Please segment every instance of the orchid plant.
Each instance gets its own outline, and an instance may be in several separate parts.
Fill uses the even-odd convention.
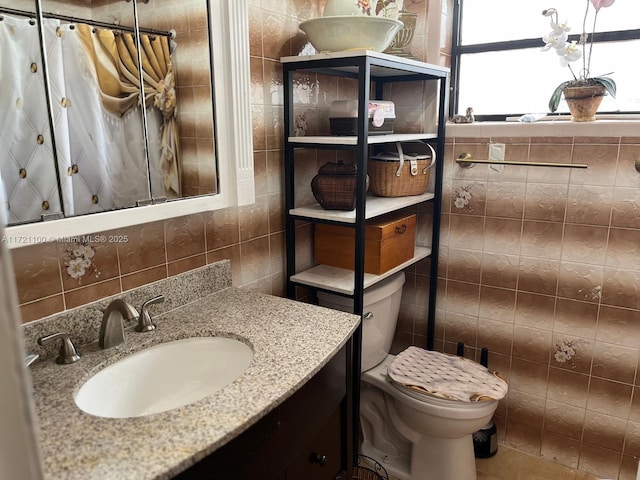
[[[550,17],[550,23],[552,31],[543,37],[545,44],[543,51],[554,50],[560,58],[560,65],[568,67],[574,79],[562,82],[555,90],[549,101],[549,107],[552,113],[556,111],[565,87],[597,85],[602,85],[614,98],[616,94],[616,85],[613,79],[606,76],[590,77],[590,71],[591,59],[593,47],[593,39],[598,15],[601,9],[612,5],[616,0],[586,0],[586,9],[583,21],[583,30],[579,40],[568,42],[568,33],[570,29],[566,22],[559,22],[558,11],[554,8],[546,9],[541,13],[546,17]],[[595,10],[591,38],[586,31],[587,19],[591,5]],[[570,64],[582,59],[582,68],[576,73]]]

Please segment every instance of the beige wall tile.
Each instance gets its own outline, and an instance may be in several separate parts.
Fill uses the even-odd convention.
[[[451,280],[457,280],[467,282],[476,283],[480,282],[482,259],[482,251],[454,249],[448,249],[448,263],[447,278]]]
[[[640,336],[640,311],[607,306],[602,304],[599,312],[598,323],[595,340],[631,347],[636,347],[638,344],[637,340]]]
[[[565,465],[572,468],[576,468],[578,464],[580,445],[580,441],[567,438],[561,435],[557,435],[544,431],[541,452],[541,458],[555,462],[559,469],[560,465],[557,464]],[[548,477],[551,478],[558,478],[556,477]]]
[[[486,215],[493,217],[502,217],[518,219],[522,219],[525,208],[525,197],[526,183],[505,182],[491,181],[487,184],[486,207]]]
[[[497,253],[512,255],[516,255],[520,253],[521,247],[521,243],[522,221],[514,219],[490,217],[487,217],[485,221],[484,240],[484,252]]]
[[[615,381],[632,384],[635,378],[638,361],[638,351],[637,347],[632,348],[600,342],[596,342],[594,348],[594,354],[591,374],[603,378],[609,379]]]
[[[616,227],[627,228],[640,228],[640,191],[637,187],[633,188],[623,187],[616,187],[613,191],[612,209],[611,216],[611,225]]]
[[[513,345],[512,354],[514,358],[519,358],[543,364],[548,364],[551,346],[552,334],[550,331],[526,327],[519,325],[515,325],[513,331]]]
[[[595,144],[581,145],[574,145],[573,154],[573,163],[583,163],[588,165],[587,169],[572,169],[570,180],[572,185],[590,185],[613,186],[615,182],[618,151],[618,145],[593,145]]]
[[[553,329],[555,305],[556,301],[555,297],[532,294],[524,292],[517,292],[516,303],[515,323],[533,327],[544,328],[549,330]]]
[[[60,273],[58,244],[51,242],[11,250],[19,303],[23,304],[54,295],[62,292],[62,281]]]
[[[483,235],[484,233],[484,220],[482,217],[466,215],[450,214],[449,243],[449,248],[464,248],[478,250],[482,250],[484,241]]]
[[[564,235],[561,259],[566,262],[570,262],[602,265],[607,251],[607,241],[608,229],[604,227],[587,226],[567,224],[564,230]]]
[[[524,218],[526,220],[537,220],[555,222],[561,222],[564,220],[567,201],[568,184],[555,184],[527,183],[526,188]]]
[[[602,303],[608,305],[640,310],[640,272],[629,270],[618,269],[605,267],[604,272],[604,276],[602,298]]]
[[[631,401],[633,386],[594,377],[590,381],[587,405],[587,409],[595,412],[602,413],[625,419],[628,418]]]
[[[595,304],[558,298],[556,305],[555,319],[553,328],[555,332],[580,336],[586,338],[594,338],[597,319],[598,306]]]
[[[482,265],[481,283],[485,285],[512,289],[516,288],[518,277],[518,257],[514,255],[510,255],[486,252],[483,252]]]
[[[549,437],[549,446],[552,450],[557,452],[562,449],[553,446],[555,442],[553,439],[560,435],[563,439],[570,439],[579,442],[582,437],[586,409],[547,399],[545,406],[544,419],[544,426],[545,438],[548,433],[554,437]],[[575,459],[577,464],[577,450]]]
[[[626,420],[587,410],[584,422],[584,428],[582,441],[587,444],[604,448],[618,452],[622,451],[627,423]]]
[[[613,198],[613,190],[609,187],[582,185],[575,185],[570,184],[568,191],[566,221],[568,223],[608,226],[610,221]]]
[[[518,290],[522,291],[547,295],[555,295],[557,290],[558,274],[560,263],[558,260],[547,260],[539,258],[521,256],[518,277]]]
[[[534,221],[524,221],[522,231],[522,243],[521,254],[525,256],[556,260],[560,258],[562,247],[562,235],[563,231],[562,224],[558,223]]]
[[[31,321],[40,319],[58,312],[64,310],[64,298],[62,294],[57,294],[52,296],[39,299],[32,302],[24,303],[20,305],[21,323],[26,323]]]
[[[560,269],[558,279],[558,296],[587,302],[596,303],[600,301],[602,293],[603,275],[604,267],[597,265],[588,265],[576,263],[571,263],[562,261],[560,265]]]
[[[547,364],[541,364],[514,357],[512,357],[511,373],[510,378],[510,388],[522,391],[522,392],[542,396],[547,390],[549,368]]]
[[[552,367],[549,370],[549,383],[547,393],[547,399],[581,408],[585,408],[587,404],[589,383],[589,376],[587,375]]]

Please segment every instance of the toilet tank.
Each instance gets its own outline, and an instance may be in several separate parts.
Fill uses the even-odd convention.
[[[364,290],[363,314],[362,363],[361,371],[366,371],[379,364],[388,355],[394,335],[401,302],[402,288],[405,281],[405,274],[401,271],[386,279]],[[353,313],[353,299],[326,292],[318,291],[319,305],[343,311]]]

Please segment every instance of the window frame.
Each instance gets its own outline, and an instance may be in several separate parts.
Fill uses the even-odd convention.
[[[472,53],[479,53],[526,49],[527,48],[541,48],[545,46],[541,37],[474,44],[462,45],[461,39],[462,27],[462,5],[465,0],[454,0],[452,38],[449,108],[449,117],[453,117],[458,112],[459,100],[460,64],[462,55]],[[597,32],[593,36],[594,43],[617,42],[632,40],[640,40],[640,29]],[[504,121],[507,117],[520,116],[528,112],[505,112],[504,114],[474,115],[477,121]],[[605,114],[618,115],[639,114],[640,111],[617,111],[613,112],[599,112]],[[580,34],[569,35],[568,41],[580,41]],[[559,116],[566,115],[566,113],[549,113],[548,116]]]

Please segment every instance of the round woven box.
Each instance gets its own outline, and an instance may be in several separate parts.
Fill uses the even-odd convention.
[[[397,143],[397,153],[385,153],[370,157],[368,165],[368,171],[370,179],[370,191],[377,196],[386,197],[394,197],[420,195],[426,191],[429,181],[431,167],[435,164],[436,153],[430,145],[424,144],[431,150],[431,155],[421,154],[404,154],[401,144]]]

